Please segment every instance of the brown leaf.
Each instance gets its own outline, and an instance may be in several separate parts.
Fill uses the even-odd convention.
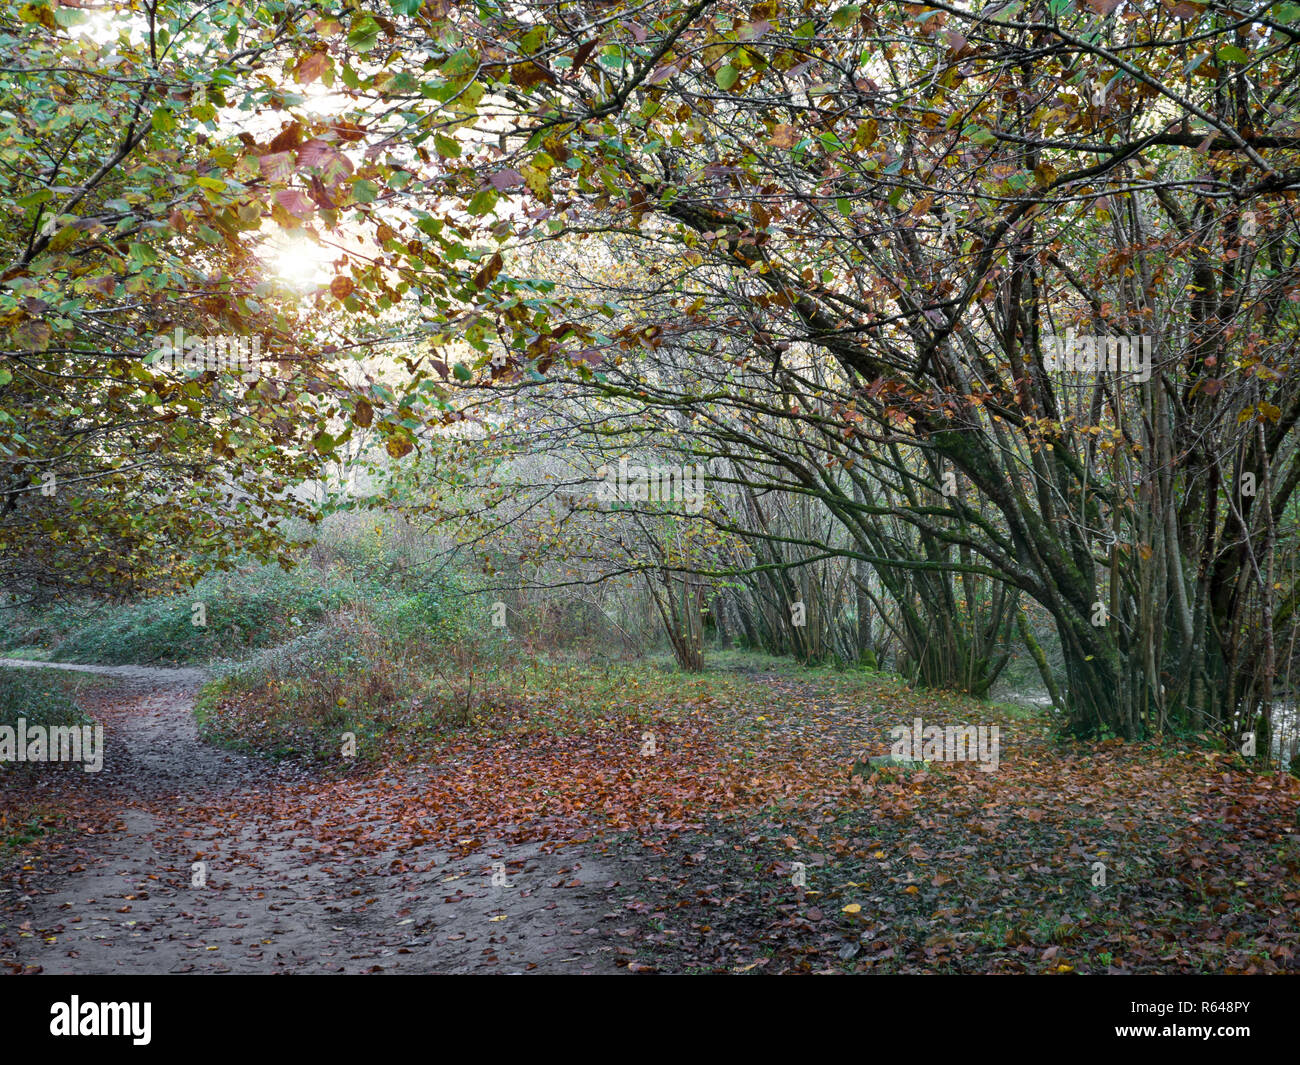
[[[494,173],[489,179],[490,184],[499,191],[523,184],[525,179],[518,171],[507,168]]]
[[[301,219],[308,219],[313,216],[315,208],[303,191],[299,189],[283,189],[276,192],[275,197],[277,203],[289,213]]]
[[[282,132],[273,139],[269,146],[269,151],[273,153],[288,151],[298,147],[302,141],[302,130],[300,124],[296,122],[292,122],[284,128]]]
[[[572,74],[576,74],[586,62],[592,51],[600,41],[600,38],[593,38],[593,39],[581,45],[574,55],[570,69]]]
[[[299,82],[304,85],[309,84],[319,79],[329,67],[330,63],[328,55],[323,51],[316,51],[305,56],[298,62],[295,73]]]
[[[775,126],[772,133],[767,142],[770,146],[785,149],[793,148],[797,141],[796,133],[793,125],[783,123]]]
[[[480,290],[484,290],[496,277],[500,272],[503,266],[503,260],[500,254],[496,252],[474,277],[474,285]]]

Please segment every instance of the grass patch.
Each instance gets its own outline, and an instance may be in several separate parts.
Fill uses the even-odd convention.
[[[242,662],[224,664],[200,694],[196,708],[202,734],[209,742],[276,758],[291,758],[321,765],[340,763],[344,733],[355,735],[357,764],[373,764],[385,759],[428,757],[451,736],[473,728],[491,737],[541,732],[555,735],[592,734],[606,730],[647,727],[706,709],[736,711],[771,693],[757,680],[723,669],[685,673],[668,663],[591,662],[551,655],[528,663],[519,658],[490,658],[395,627],[391,614],[372,609],[340,613],[308,634]]]

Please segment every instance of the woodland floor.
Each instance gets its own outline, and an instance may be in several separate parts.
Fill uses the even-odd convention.
[[[13,972],[78,973],[271,972],[1300,972],[1300,779],[1249,771],[1237,758],[1194,746],[1060,743],[1044,715],[907,690],[900,682],[762,673],[730,676],[668,703],[647,682],[644,720],[586,720],[569,728],[541,691],[503,727],[458,734],[435,755],[340,775],[220,749],[200,741],[191,708],[201,672],[137,667],[56,667],[102,675],[79,699],[106,728],[104,771],[85,774],[78,765],[7,768],[0,780],[4,829],[31,828],[0,855],[0,965]],[[854,757],[888,752],[888,728],[920,716],[929,724],[998,724],[1002,731],[1000,769],[987,774],[971,763],[852,776]],[[793,862],[806,863],[807,887],[792,885]],[[191,886],[194,862],[206,863],[206,885]],[[1093,885],[1095,862],[1106,863],[1107,885]],[[496,862],[505,865],[506,886],[492,885]],[[654,733],[655,753],[644,753],[644,732]]]

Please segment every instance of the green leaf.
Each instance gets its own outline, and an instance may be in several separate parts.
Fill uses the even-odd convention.
[[[459,158],[462,151],[460,143],[455,139],[435,131],[434,138],[435,147],[440,156],[447,158]]]
[[[64,7],[60,6],[54,9],[54,19],[61,27],[68,28],[83,23],[89,18],[88,14],[75,8]]]
[[[157,253],[149,246],[143,243],[133,242],[128,247],[130,257],[137,266],[141,267],[155,264],[158,259]]]
[[[843,30],[847,28],[860,17],[861,9],[859,5],[847,5],[837,10],[833,16],[831,21],[834,28]]]
[[[498,200],[498,193],[493,189],[487,188],[481,190],[471,199],[467,209],[472,216],[480,216],[490,213],[494,208]]]
[[[461,49],[449,57],[442,65],[441,72],[445,75],[453,78],[470,73],[477,69],[477,59],[468,49]]]
[[[457,362],[453,367],[453,375],[459,380],[467,382],[472,379],[472,375],[469,369],[463,363]]]
[[[381,30],[380,26],[371,16],[363,14],[354,21],[347,39],[349,46],[358,52],[363,53],[370,51],[376,44]]]
[[[715,76],[715,80],[719,87],[725,91],[730,89],[735,85],[739,78],[739,72],[732,66],[728,64],[720,68]]]

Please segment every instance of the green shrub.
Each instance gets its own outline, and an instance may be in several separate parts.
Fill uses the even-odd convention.
[[[419,544],[410,530],[371,515],[333,515],[301,565],[288,572],[277,566],[248,565],[206,575],[188,592],[120,604],[54,604],[42,608],[0,609],[0,650],[20,650],[23,657],[48,657],[52,660],[109,664],[192,663],[239,657],[292,640],[333,613],[363,604],[377,626],[407,640],[451,641],[465,636],[463,601],[453,578],[428,578],[420,567]],[[194,603],[204,603],[206,625],[194,625]]]
[[[51,769],[82,777],[82,767],[73,765],[33,767],[30,763],[0,761],[0,788],[4,789],[0,809],[0,861],[8,861],[10,853],[63,828],[67,821],[67,809],[60,790],[43,786],[49,783]],[[77,695],[82,689],[102,684],[102,678],[29,668],[0,668],[0,726],[16,728],[19,717],[24,719],[28,727],[79,726],[94,724],[93,720],[78,703]]]
[[[471,721],[472,709],[449,689],[434,666],[442,653],[435,635],[418,627],[431,619],[444,628],[450,625],[427,597],[413,597],[396,607],[382,603],[372,610],[361,607],[331,615],[324,623],[281,645],[256,654],[244,661],[219,664],[215,678],[201,691],[197,706],[201,732],[208,741],[278,757],[291,757],[310,762],[342,764],[341,748],[345,732],[355,736],[357,761],[369,761],[395,746],[419,746]]]
[[[84,678],[61,675],[49,670],[25,668],[0,668],[0,726],[14,727],[21,716],[29,726],[77,725],[92,724],[92,720],[78,704],[73,693],[86,683]]]
[[[52,655],[53,660],[107,663],[188,663],[244,653],[280,642],[299,628],[324,617],[326,612],[357,593],[345,585],[325,586],[311,570],[297,570],[286,573],[273,565],[208,576],[202,579],[190,593],[146,600],[131,604],[102,606],[59,642]],[[203,603],[205,625],[195,625],[195,603]]]

